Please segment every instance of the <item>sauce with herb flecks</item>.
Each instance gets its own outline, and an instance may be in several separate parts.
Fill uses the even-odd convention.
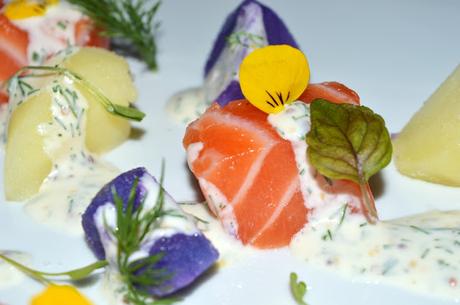
[[[315,223],[311,223],[301,232],[296,236],[291,245],[294,254],[312,264],[325,267],[350,277],[357,281],[370,282],[401,286],[421,293],[434,295],[456,301],[460,301],[460,287],[458,283],[460,275],[460,211],[450,211],[446,212],[434,211],[409,217],[380,222],[374,225],[367,224],[364,218],[346,212],[342,220],[340,212]]]
[[[210,106],[211,102],[206,100],[203,88],[197,87],[178,92],[171,97],[168,101],[166,105],[166,111],[170,118],[174,120],[175,122],[184,124],[188,124],[199,117],[206,109],[206,108]]]
[[[321,266],[332,271],[338,272],[357,281],[378,283],[401,286],[419,293],[432,295],[460,302],[460,211],[433,211],[408,217],[386,221],[381,221],[374,225],[370,225],[362,214],[352,213],[353,198],[342,195],[325,194],[320,191],[315,181],[314,171],[308,163],[306,156],[307,145],[304,136],[310,130],[309,107],[296,102],[286,106],[281,113],[269,115],[268,120],[282,138],[291,141],[296,157],[297,165],[304,189],[303,193],[311,211],[308,216],[308,222],[302,231],[297,234],[292,241],[290,247],[294,255],[316,266]]]
[[[60,51],[68,47],[76,45],[75,32],[75,26],[77,22],[83,18],[83,14],[64,1],[60,1],[58,4],[49,6],[46,11],[46,15],[28,18],[11,20],[17,27],[27,32],[29,37],[28,54],[28,62],[32,65],[39,65],[45,62],[49,55]]]

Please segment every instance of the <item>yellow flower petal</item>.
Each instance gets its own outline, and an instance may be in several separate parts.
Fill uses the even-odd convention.
[[[17,19],[23,19],[37,16],[41,16],[45,14],[48,7],[59,3],[59,0],[13,0],[8,3],[5,7],[4,13],[6,17],[12,20]]]
[[[307,86],[310,74],[309,69],[308,62],[304,54],[299,50],[287,45],[273,45],[258,49],[248,55],[241,63],[239,75],[241,88],[244,95],[249,102],[261,110],[267,113],[276,113],[282,110],[285,104],[295,101],[303,92]]]
[[[31,305],[92,305],[90,301],[83,296],[75,287],[68,285],[49,285],[43,292],[36,296],[31,300]]]

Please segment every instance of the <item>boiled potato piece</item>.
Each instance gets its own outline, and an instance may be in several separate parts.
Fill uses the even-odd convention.
[[[39,134],[37,126],[43,123],[47,123],[52,121],[50,109],[51,101],[51,95],[47,92],[43,92],[33,96],[27,102],[19,105],[10,117],[4,167],[5,195],[8,200],[23,200],[37,193],[43,181],[51,171],[52,163],[50,159],[43,149],[43,138]]]
[[[413,117],[398,136],[394,143],[395,164],[399,171],[404,174],[422,180],[454,186],[460,186],[460,65],[436,91]]]
[[[61,66],[65,67],[83,77],[101,90],[103,94],[116,104],[127,106],[135,101],[137,97],[137,92],[132,80],[128,64],[123,58],[115,54],[104,49],[96,48],[82,48],[74,55],[65,60]],[[107,112],[99,102],[86,90],[79,85],[78,88],[88,101],[90,103],[87,115],[87,124],[86,145],[89,151],[98,154],[109,151],[123,142],[129,136],[130,130],[130,124],[128,120],[119,117]]]
[[[56,158],[61,158],[53,155],[46,148],[46,141],[41,124],[56,121],[52,114],[52,102],[54,98],[51,88],[62,81],[62,76],[57,75],[44,84],[40,83],[40,91],[28,97],[14,109],[9,119],[5,159],[4,175],[5,195],[8,200],[19,201],[26,199],[37,193],[43,181],[50,173]],[[59,64],[64,67],[78,74],[98,89],[115,104],[127,106],[136,99],[137,93],[132,81],[127,62],[121,57],[104,49],[90,48],[82,48]],[[99,154],[107,151],[122,143],[130,134],[130,124],[128,120],[114,115],[106,111],[99,101],[84,86],[75,83],[75,88],[87,100],[87,107],[83,117],[86,127],[85,131],[78,145],[84,147],[91,153]],[[57,147],[67,147],[63,139],[58,137]],[[63,149],[59,154],[63,154]]]

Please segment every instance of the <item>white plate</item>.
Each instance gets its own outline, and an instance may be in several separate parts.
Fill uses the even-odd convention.
[[[391,132],[397,132],[433,91],[460,62],[460,2],[455,0],[416,0],[396,1],[337,0],[319,1],[291,0],[266,0],[266,4],[276,10],[286,23],[309,59],[314,82],[337,80],[356,90],[364,103],[383,116]],[[129,140],[106,157],[121,169],[127,170],[137,166],[145,166],[153,173],[158,174],[162,157],[167,161],[165,188],[179,200],[190,200],[199,197],[185,163],[185,154],[181,143],[184,127],[170,121],[164,111],[166,100],[177,90],[201,84],[204,63],[224,17],[237,5],[238,1],[197,0],[193,1],[168,0],[163,2],[159,16],[162,22],[159,53],[160,72],[156,74],[147,73],[141,64],[133,61],[132,65],[140,95],[138,105],[149,115],[138,126],[146,131],[140,140]],[[289,292],[288,282],[289,272],[296,271],[310,286],[307,300],[311,305],[364,304],[444,304],[441,300],[424,297],[393,287],[353,283],[332,273],[316,269],[295,259],[286,250],[261,252],[258,257],[223,268],[191,289],[184,299],[183,305],[206,304],[294,304]],[[21,205],[0,203],[0,249],[13,249],[32,254],[32,264],[40,269],[60,270],[78,267],[95,260],[82,239],[70,237],[37,224],[23,214]],[[382,218],[389,218],[432,209],[460,209],[460,189],[444,187],[413,180],[400,176],[391,164],[374,182],[378,189],[376,193],[379,212]],[[31,296],[42,289],[41,284],[26,279],[19,285],[6,290],[0,290],[0,305],[26,305]],[[109,305],[101,296],[96,284],[81,288],[98,305]]]

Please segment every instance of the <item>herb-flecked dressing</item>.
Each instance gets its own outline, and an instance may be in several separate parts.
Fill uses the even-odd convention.
[[[290,141],[294,150],[305,197],[311,210],[308,216],[308,222],[302,231],[297,234],[291,243],[290,247],[294,255],[316,266],[321,266],[338,272],[359,281],[381,283],[401,286],[418,292],[456,301],[460,301],[460,211],[433,211],[408,217],[386,221],[381,221],[374,225],[370,225],[362,214],[354,213],[351,208],[357,204],[352,199],[342,195],[323,195],[314,181],[314,170],[308,162],[306,156],[307,146],[301,134],[309,131],[309,106],[302,106],[298,101],[285,107],[282,113],[269,115],[268,120],[280,136]]]

